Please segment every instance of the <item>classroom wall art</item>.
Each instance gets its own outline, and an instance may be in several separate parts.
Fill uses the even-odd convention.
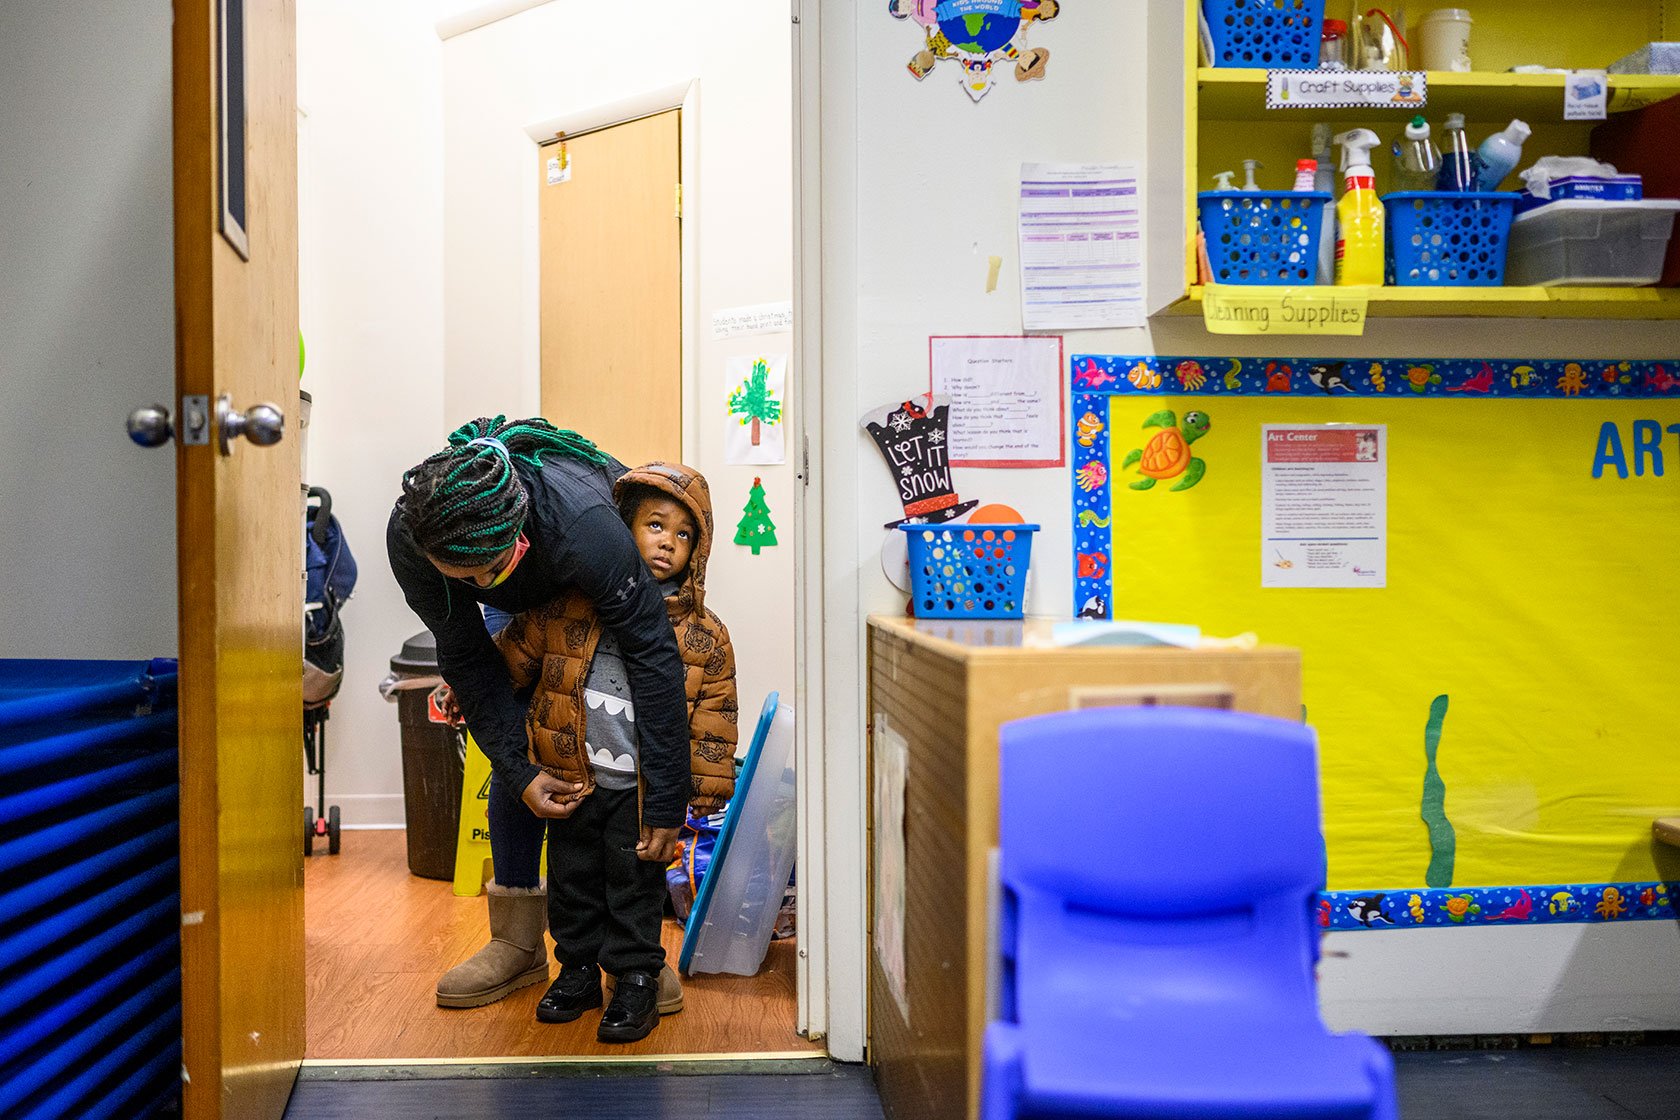
[[[1651,819],[1680,813],[1680,753],[1673,749],[1680,697],[1665,680],[1680,663],[1680,585],[1671,572],[1680,545],[1680,364],[1673,361],[1465,359],[1282,359],[1076,355],[1071,359],[1075,615],[1192,623],[1213,634],[1249,632],[1304,650],[1304,718],[1318,730],[1329,877],[1318,918],[1327,929],[1673,919],[1680,864],[1650,837]],[[1384,432],[1386,569],[1380,586],[1263,586],[1262,494],[1265,427]],[[1313,552],[1314,562],[1337,563],[1335,549]]]
[[[1012,66],[1015,79],[1019,84],[1044,78],[1050,55],[1048,48],[1028,46],[1027,40],[1032,26],[1055,19],[1060,12],[1061,0],[887,0],[891,17],[916,24],[926,42],[911,58],[906,68],[919,83],[942,61],[952,61],[964,89],[975,102],[985,96],[1005,68]]]
[[[730,357],[726,364],[728,395],[726,404],[729,421],[726,428],[725,461],[730,464],[780,464],[785,462],[786,354]]]

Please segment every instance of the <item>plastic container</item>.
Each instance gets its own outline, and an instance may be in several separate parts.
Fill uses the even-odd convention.
[[[1460,8],[1444,8],[1431,11],[1421,21],[1419,32],[1421,65],[1426,71],[1470,72],[1472,68],[1469,45],[1473,21],[1468,10]]]
[[[1370,151],[1381,142],[1375,133],[1367,129],[1354,129],[1335,138],[1343,147],[1344,192],[1337,206],[1338,227],[1336,251],[1335,284],[1339,286],[1382,286],[1385,281],[1386,242],[1386,215],[1375,189],[1375,175],[1370,163]]]
[[[766,699],[706,875],[703,879],[686,927],[677,967],[686,974],[706,973],[757,974],[772,936],[793,869],[796,847],[796,824],[793,708],[780,704],[774,691]]]
[[[1389,224],[1389,282],[1397,286],[1448,286],[1457,287],[1500,286],[1505,278],[1513,212],[1518,196],[1514,193],[1460,192],[1396,192],[1383,197]]]
[[[1448,116],[1442,138],[1440,171],[1436,183],[1436,190],[1447,192],[1464,192],[1474,190],[1477,176],[1476,158],[1470,147],[1464,128],[1464,114],[1454,113]]]
[[[1640,201],[1565,200],[1540,207],[1518,217],[1512,225],[1507,274],[1510,284],[1545,286],[1644,286],[1660,280],[1680,200],[1649,199]]]
[[[1030,563],[1033,534],[1040,528],[1037,524],[986,524],[962,523],[950,525],[904,525],[899,528],[908,534],[914,616],[928,619],[973,618],[1016,619],[1023,617],[1025,580]]]
[[[1622,174],[1639,173],[1643,181],[1643,192],[1646,197],[1680,198],[1680,162],[1672,154],[1680,150],[1680,98],[1672,98],[1640,109],[1615,114],[1592,130],[1590,152],[1593,158],[1614,165]],[[1680,286],[1680,239],[1671,239],[1661,286]]]
[[[1235,192],[1213,191],[1199,194],[1199,212],[1215,283],[1247,285],[1312,285],[1318,277],[1324,209],[1332,198],[1328,192]]]
[[[1532,134],[1531,127],[1521,120],[1513,120],[1505,129],[1488,137],[1477,149],[1476,189],[1486,192],[1497,191],[1508,176],[1513,172],[1520,161],[1523,145]]]
[[[416,876],[442,880],[453,880],[464,768],[464,745],[457,732],[446,722],[434,719],[429,697],[439,682],[435,639],[429,630],[408,638],[399,654],[390,661],[392,677],[387,679],[388,692],[396,697],[400,730],[406,817],[406,838],[409,870]]]
[[[1391,151],[1393,162],[1392,186],[1395,192],[1434,190],[1440,173],[1441,153],[1431,138],[1431,129],[1425,117],[1417,116],[1409,122],[1402,136],[1394,141]]]
[[[1319,69],[1342,70],[1347,68],[1346,58],[1348,35],[1348,27],[1346,21],[1335,19],[1327,19],[1323,22],[1319,58]]]
[[[1321,50],[1324,0],[1204,0],[1203,8],[1214,45],[1214,67],[1234,67],[1318,69]]]

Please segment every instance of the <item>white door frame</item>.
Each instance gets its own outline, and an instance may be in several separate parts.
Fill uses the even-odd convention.
[[[855,290],[856,189],[851,138],[855,137],[855,45],[848,20],[856,17],[849,7],[831,9],[833,28],[824,40],[820,3],[792,0],[795,194],[794,281],[794,361],[804,445],[803,486],[796,491],[796,677],[800,900],[800,1028],[825,1037],[830,1054],[840,1061],[863,1061],[866,1050],[867,978],[867,855],[863,637],[855,543],[858,519],[856,463],[855,300],[824,301],[824,292],[849,293]],[[824,85],[836,95],[823,99]]]

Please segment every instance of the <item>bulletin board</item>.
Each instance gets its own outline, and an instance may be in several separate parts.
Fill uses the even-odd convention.
[[[1672,919],[1680,871],[1651,840],[1651,819],[1680,812],[1680,683],[1680,383],[1674,362],[1259,359],[1073,356],[1075,615],[1193,623],[1214,636],[1247,632],[1304,650],[1304,718],[1318,730],[1329,875],[1318,918],[1330,929]],[[1343,588],[1262,588],[1262,425],[1337,424],[1387,427],[1387,586]],[[1180,469],[1187,452],[1171,440],[1193,434],[1187,450],[1202,466]],[[1141,470],[1178,471],[1151,484]]]

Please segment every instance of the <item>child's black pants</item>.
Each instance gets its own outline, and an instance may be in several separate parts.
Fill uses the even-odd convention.
[[[634,970],[658,975],[666,957],[659,940],[666,887],[664,865],[638,859],[635,850],[641,836],[636,789],[616,791],[596,787],[569,818],[548,821],[548,900],[550,931],[556,942],[556,956],[562,965],[585,967],[596,963],[613,976]]]

